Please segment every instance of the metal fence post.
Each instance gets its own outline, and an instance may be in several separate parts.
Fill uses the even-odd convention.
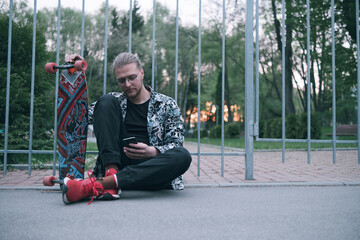
[[[259,51],[259,0],[256,0],[256,8],[255,12],[256,24],[256,30],[255,49],[256,47],[255,59],[256,63],[255,68],[255,122],[258,127],[259,125],[259,105],[260,107],[259,98],[259,54],[260,49]],[[260,137],[259,136],[257,133],[256,136],[255,140],[256,140]]]
[[[30,177],[31,173],[31,168],[32,150],[33,130],[33,122],[34,102],[34,92],[35,72],[35,58],[36,50],[35,52],[36,46],[36,21],[37,13],[36,15],[37,7],[37,0],[34,0],[34,4],[33,23],[33,33],[32,54],[32,60],[31,81],[31,90],[30,111],[30,116],[29,137],[29,144],[28,165],[28,174]]]
[[[254,105],[253,66],[253,60],[254,56],[253,43],[253,0],[247,0],[246,11],[245,41],[245,107],[245,148],[246,152],[245,161],[245,180],[253,180],[253,131],[249,130],[254,127]]]
[[[108,7],[109,5],[108,0],[106,0],[105,17],[105,30],[104,51],[104,68],[103,91],[104,96],[106,93],[106,88],[107,70],[107,57],[108,39]]]
[[[198,161],[197,172],[198,177],[200,177],[200,122],[201,114],[200,110],[201,106],[200,102],[201,90],[201,4],[201,0],[199,0],[199,18],[198,37],[198,121],[197,134],[198,132],[197,141],[197,157]]]
[[[55,81],[55,91],[54,110],[54,133],[53,152],[53,174],[55,177],[56,173],[56,156],[57,150],[56,152],[57,146],[57,106],[58,98],[59,78],[59,71],[56,72]],[[56,53],[56,64],[59,65],[59,60],[60,40],[60,31],[61,11],[61,0],[58,0],[58,10],[57,29],[57,34]]]
[[[286,115],[285,108],[285,103],[286,99],[285,97],[286,93],[285,88],[285,72],[286,66],[285,57],[286,37],[286,32],[285,13],[285,9],[286,11],[285,4],[285,0],[282,0],[282,163],[285,163],[285,140],[286,136],[285,131],[285,119]]]
[[[152,89],[156,89],[154,87],[155,83],[154,79],[155,71],[155,29],[156,7],[156,0],[153,0],[153,24],[152,29],[153,27],[152,36]]]
[[[311,58],[310,41],[310,0],[306,0],[307,6],[307,163],[310,164],[311,162],[310,152],[311,150],[311,78],[311,73],[310,75],[311,69],[311,63],[310,56]]]
[[[132,50],[132,0],[130,0],[130,4],[129,17],[129,42],[128,51],[131,52]]]
[[[332,137],[333,143],[332,141],[333,149],[333,164],[337,163],[336,162],[336,93],[335,64],[335,32],[334,28],[335,23],[334,8],[334,0],[331,0],[331,25],[332,45],[331,44],[332,52],[332,119],[333,123],[332,130]]]
[[[84,56],[84,36],[85,20],[85,0],[83,0],[82,3],[82,17],[81,34],[81,52],[80,54],[83,58]]]
[[[176,32],[175,55],[175,89],[174,98],[177,103],[178,97],[178,43],[179,35],[178,31],[179,25],[179,0],[177,0],[176,11]]]
[[[225,50],[226,32],[226,28],[225,21],[226,17],[225,4],[225,0],[223,0],[223,10],[222,37],[222,104],[222,112],[221,131],[221,176],[224,177],[224,117],[225,113],[224,115],[225,89],[225,70],[226,72],[225,63]]]
[[[358,129],[358,164],[360,164],[360,51],[359,28],[359,4],[358,0],[355,0],[356,4],[356,27],[357,31],[356,31],[357,51],[357,111]]]
[[[12,18],[13,0],[10,0],[9,7],[9,19],[8,40],[8,47],[7,68],[7,78],[6,99],[6,103],[5,124],[5,130],[4,151],[4,166],[3,175],[6,175],[7,171],[7,161],[8,141],[8,136],[9,116],[9,110],[10,92],[10,88],[11,60],[11,55],[12,27]]]

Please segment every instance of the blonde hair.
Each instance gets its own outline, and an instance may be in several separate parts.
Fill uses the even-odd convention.
[[[141,62],[137,56],[129,52],[125,52],[118,54],[114,61],[112,65],[112,69],[114,72],[116,68],[120,68],[124,66],[132,63],[136,63],[137,66],[140,70],[142,67],[142,66]]]

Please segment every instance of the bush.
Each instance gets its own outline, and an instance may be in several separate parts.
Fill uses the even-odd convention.
[[[201,138],[205,138],[208,137],[209,133],[208,135],[208,130],[206,129],[201,129],[200,132],[200,136]],[[197,138],[198,136],[198,131],[197,129],[193,129],[192,139],[193,138]]]
[[[221,125],[217,126],[215,126],[210,129],[209,137],[212,138],[221,138]]]
[[[225,125],[225,129],[224,136],[227,138],[232,138],[240,135],[241,131],[241,123],[237,122],[232,122],[234,123],[229,123]]]
[[[200,131],[201,137],[203,138],[208,137],[209,133],[208,135],[208,130],[207,129],[203,129],[201,130]]]
[[[264,133],[264,137],[269,138],[281,138],[282,134],[281,136],[282,129],[280,128],[282,127],[281,122],[281,118],[272,118],[274,119],[270,119],[266,121],[265,122]]]
[[[285,120],[285,130],[286,138],[291,139],[307,139],[307,113],[303,113],[298,115],[294,114],[288,115]],[[266,120],[262,122],[261,131],[262,135],[259,136],[269,138],[282,138],[282,118],[274,118],[272,119]],[[311,138],[316,139],[320,138],[321,134],[321,119],[319,114],[313,113],[311,115]]]
[[[321,120],[319,114],[313,113],[311,115],[311,137],[312,139],[316,139],[320,138],[321,134]],[[307,137],[307,113],[302,113],[298,118],[296,130],[297,130],[298,134],[297,138],[300,139],[306,139]]]
[[[314,139],[320,139],[320,138],[322,134],[322,122],[321,117],[319,113],[312,113],[311,116],[311,138]]]
[[[265,127],[266,121],[263,120],[259,122],[259,136],[260,138],[264,138],[265,136]]]
[[[287,116],[286,117],[286,121],[285,130],[286,138],[291,139],[296,139],[297,137],[297,116],[295,114],[291,114]]]

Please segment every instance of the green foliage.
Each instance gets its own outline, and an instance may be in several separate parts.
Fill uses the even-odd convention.
[[[231,138],[240,136],[240,135],[242,128],[241,123],[239,122],[235,122],[231,123],[227,123],[225,126],[224,132],[224,136],[227,138]]]
[[[221,138],[221,125],[217,125],[219,126],[215,126],[210,129],[209,136],[211,138]]]
[[[310,119],[311,117],[311,138],[314,139],[319,139],[321,135],[321,121],[318,113],[312,113]],[[308,138],[307,137],[307,113],[302,113],[299,117],[297,122],[296,129],[298,133],[297,138],[304,139]]]
[[[337,101],[337,111],[336,117],[337,123],[341,124],[345,124],[356,123],[357,121],[357,111],[355,110],[357,107],[356,97],[354,93],[353,95],[349,95],[345,96]]]
[[[306,111],[308,103],[307,94],[307,87],[310,81],[311,87],[311,107],[317,112],[323,113],[332,110],[332,57],[335,56],[335,68],[337,115],[338,122],[345,123],[355,122],[356,90],[356,36],[355,1],[347,1],[343,0],[335,1],[335,55],[332,54],[331,29],[331,1],[310,1],[310,29],[306,27],[306,3],[302,0],[286,1],[286,38],[286,48],[292,48],[290,53],[285,50],[285,70],[282,66],[281,34],[275,26],[281,22],[281,1],[274,0],[270,2],[264,2],[260,16],[264,16],[264,37],[260,37],[260,107],[262,120],[281,116],[281,102],[282,96],[281,75],[282,71],[288,72],[291,67],[292,77],[286,76],[285,80],[288,84],[293,83],[293,99],[297,113]],[[307,30],[310,30],[310,38],[311,66],[306,67],[307,52]],[[324,123],[332,122],[331,115],[326,114],[327,119],[323,116]],[[307,69],[311,68],[309,78]],[[286,99],[285,104],[289,104],[290,100]],[[285,97],[290,96],[289,92],[286,92]],[[291,112],[286,108],[286,114]]]
[[[281,118],[272,118],[274,119],[270,119],[265,122],[265,131],[264,129],[265,135],[266,137],[277,138],[281,138]]]
[[[9,123],[8,140],[8,149],[28,149],[29,145],[31,85],[32,47],[32,34],[33,28],[32,22],[24,21],[17,20],[12,22],[12,51],[10,81]],[[53,124],[53,85],[52,87],[53,78],[46,74],[43,69],[47,58],[45,34],[39,28],[36,33],[36,51],[35,61],[34,110],[33,133],[33,149],[50,149],[52,145],[52,131],[51,127]],[[0,14],[0,24],[2,31],[0,31],[0,78],[5,81],[0,81],[0,129],[4,130],[5,124],[5,120],[7,73],[7,69],[8,25],[9,17],[5,14]],[[16,163],[21,161],[28,156],[9,154],[8,163]],[[0,147],[4,148],[4,134],[1,133]],[[29,12],[25,5],[21,5],[24,12]]]
[[[229,138],[239,137],[243,128],[242,123],[238,122],[234,122],[232,123],[226,123],[224,129],[224,137]],[[215,138],[220,138],[221,136],[221,125],[217,125],[219,126],[214,126],[209,129],[211,130],[206,129],[206,128],[201,130],[200,135],[201,133],[201,138],[208,138],[206,137]],[[192,136],[193,138],[197,138],[197,129],[193,129],[193,133]]]
[[[209,134],[207,129],[201,129],[200,132],[200,137],[202,138],[206,138],[210,135]],[[197,129],[193,129],[192,139],[193,138],[197,138],[198,136],[198,131]]]
[[[286,138],[292,139],[296,139],[298,134],[297,129],[297,123],[298,119],[296,115],[294,114],[290,114],[286,116],[285,123],[285,130]]]
[[[297,114],[298,115],[292,114],[288,115],[285,119],[285,134],[287,139],[307,139],[307,113]],[[259,133],[262,138],[282,138],[282,118],[274,118],[270,119],[260,122],[260,129],[261,129]],[[319,139],[321,136],[321,119],[319,113],[311,113],[311,139]]]

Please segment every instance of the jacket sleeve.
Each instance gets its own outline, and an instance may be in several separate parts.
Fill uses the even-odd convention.
[[[163,138],[163,142],[162,140],[163,145],[158,146],[154,146],[162,153],[170,149],[183,146],[184,136],[184,128],[183,117],[182,117],[179,109],[175,101],[171,100],[166,104],[164,121],[163,124],[163,132],[162,136]]]
[[[93,102],[93,103],[89,105],[88,110],[88,123],[89,125],[93,124],[93,115],[95,106],[97,102]]]

